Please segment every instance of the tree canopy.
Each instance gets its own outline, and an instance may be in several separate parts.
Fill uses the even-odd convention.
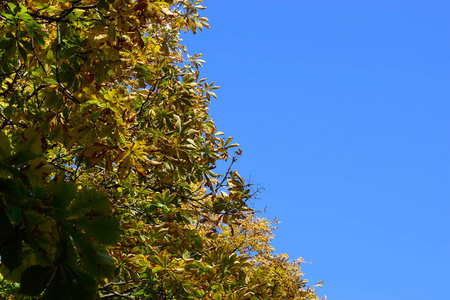
[[[54,0],[12,1],[0,0],[0,275],[0,299],[317,299],[314,289],[308,287],[300,268],[301,260],[290,261],[286,255],[276,255],[270,243],[274,228],[266,219],[257,217],[249,202],[255,192],[232,166],[241,152],[231,138],[218,131],[207,110],[216,86],[199,76],[203,61],[200,54],[189,55],[180,38],[180,32],[196,32],[208,26],[208,20],[198,14],[203,8],[198,0],[153,1],[149,0]],[[218,161],[229,161],[230,168],[223,174],[213,173]]]

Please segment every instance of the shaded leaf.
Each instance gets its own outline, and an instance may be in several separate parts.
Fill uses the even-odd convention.
[[[8,138],[5,133],[1,130],[0,131],[0,157],[8,158],[11,154],[11,149],[10,142]]]
[[[8,269],[13,270],[20,266],[22,262],[22,236],[18,227],[13,231],[7,231],[3,233],[5,234],[3,237],[4,243],[2,243],[0,251],[1,260],[2,264],[8,268]]]
[[[69,214],[73,217],[80,217],[85,215],[89,213],[93,213],[97,216],[103,216],[108,215],[111,211],[110,206],[110,202],[108,196],[100,192],[94,190],[80,191],[75,199],[70,205],[68,209]]]
[[[75,198],[77,193],[77,189],[75,184],[71,182],[61,181],[63,182],[57,182],[52,185],[54,194],[53,203],[54,206],[60,209],[64,209],[68,207],[68,206]]]
[[[27,231],[27,235],[30,245],[38,259],[38,263],[44,265],[49,265],[53,263],[57,252],[59,237],[59,232],[54,219],[34,211],[26,211],[24,214],[24,220],[26,224]]]
[[[52,276],[53,272],[53,268],[49,267],[44,267],[39,265],[35,265],[28,268],[22,273],[20,284],[21,282],[20,292],[26,295],[33,296],[37,296],[41,294],[47,286]]]
[[[92,220],[88,218],[82,218],[75,223],[82,228],[90,235],[94,238],[101,243],[106,244],[112,244],[118,241],[119,237],[120,237],[121,231],[119,224],[119,220],[115,218],[109,217],[111,218],[96,218]]]

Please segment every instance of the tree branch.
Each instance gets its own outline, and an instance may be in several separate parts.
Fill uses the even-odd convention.
[[[59,85],[67,95],[68,95],[69,99],[78,104],[80,104],[80,103],[67,89],[61,82],[59,76],[59,68],[60,70],[59,63],[59,57],[60,51],[62,47],[60,25],[59,20],[56,24],[57,28],[57,41],[56,60],[55,62],[56,66],[56,78]]]
[[[100,299],[105,299],[109,298],[118,297],[127,299],[131,300],[135,300],[135,298],[129,295],[123,294],[117,293],[119,292],[112,291],[108,294],[100,296]]]

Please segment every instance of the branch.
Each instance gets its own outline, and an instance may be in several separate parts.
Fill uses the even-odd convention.
[[[13,89],[13,88],[17,81],[19,77],[19,73],[21,68],[22,68],[23,64],[20,63],[20,59],[19,62],[19,66],[15,71],[8,74],[0,74],[0,77],[7,76],[11,75],[15,73],[15,75],[13,81],[10,83],[6,83],[8,87],[5,91],[0,94],[0,96],[2,96],[6,97],[6,96],[11,89]]]
[[[105,290],[112,286],[116,286],[125,285],[133,283],[133,281],[128,281],[130,282],[111,282],[101,287],[98,288],[101,290]]]
[[[97,7],[97,4],[91,4],[93,5],[79,6],[74,6],[74,10],[75,9],[87,10],[92,9]]]
[[[33,52],[35,56],[38,61],[39,64],[45,73],[45,74],[48,78],[48,76],[47,72],[41,60],[36,52],[35,48],[35,44],[34,42],[35,38],[33,36],[31,39],[31,43],[33,51]]]
[[[41,15],[37,13],[33,12],[27,12],[30,16],[35,17],[33,18],[44,20],[48,22],[69,22],[69,20],[60,19],[59,17],[53,16],[47,16]]]
[[[72,7],[71,7],[65,11],[60,13],[52,16],[45,16],[37,13],[39,10],[35,12],[27,12],[29,15],[37,19],[40,19],[52,22],[70,22],[70,20],[63,19],[71,13],[76,9],[87,10],[96,8],[97,4],[88,5],[82,6],[77,6],[76,4],[82,1],[78,0],[73,2],[72,3]]]
[[[215,194],[217,194],[219,189],[225,185],[223,185],[225,181],[226,180],[227,180],[229,175],[231,174],[231,169],[234,164],[238,159],[238,157],[233,157],[231,162],[225,174],[223,179],[220,183],[216,188],[214,191]]]
[[[50,86],[50,84],[45,84],[41,83],[41,85],[34,90],[31,95],[28,96],[26,100],[27,101],[29,100],[34,96],[42,89],[46,87]]]
[[[108,294],[100,296],[100,299],[105,299],[109,298],[118,297],[127,299],[131,300],[135,300],[135,298],[129,295],[121,294],[114,291],[112,291]]]

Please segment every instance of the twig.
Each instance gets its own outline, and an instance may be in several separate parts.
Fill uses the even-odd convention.
[[[27,97],[26,101],[30,100],[33,96],[37,95],[38,92],[42,89],[46,87],[50,86],[50,84],[42,84],[41,82],[41,85],[35,89],[32,93],[33,94],[31,94]]]
[[[130,282],[111,282],[101,287],[99,287],[99,290],[105,290],[112,286],[116,286],[125,285],[133,283],[133,281],[128,281]]]
[[[113,297],[119,297],[132,300],[135,300],[135,298],[129,295],[121,294],[114,291],[112,291],[108,294],[100,296],[100,299],[112,298]]]
[[[31,39],[31,43],[33,51],[33,52],[35,56],[38,61],[39,64],[43,70],[46,76],[48,77],[48,74],[41,60],[36,52],[35,48],[35,44],[34,42],[35,38],[33,36]]]

